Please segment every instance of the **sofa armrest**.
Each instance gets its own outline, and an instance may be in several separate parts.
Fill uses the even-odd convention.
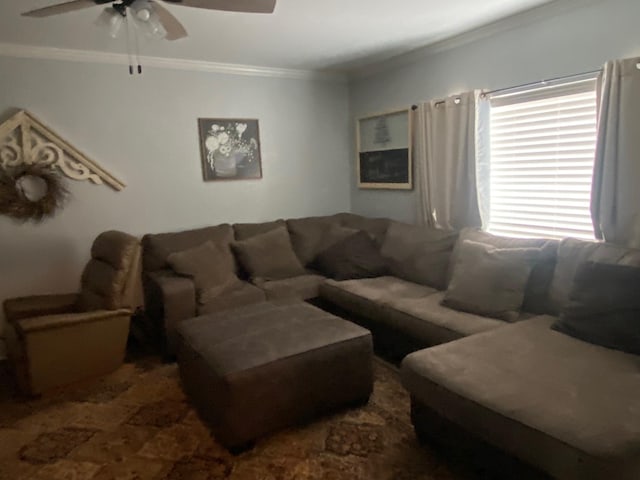
[[[11,322],[32,317],[39,317],[47,315],[55,315],[75,312],[78,298],[78,294],[61,294],[59,295],[44,295],[23,297],[8,299],[3,304],[5,313],[7,320]]]
[[[196,316],[197,309],[195,284],[192,279],[175,275],[170,271],[164,270],[145,274],[146,310],[150,317],[157,321],[161,322],[166,338],[170,342],[171,334],[180,321]]]
[[[132,311],[128,309],[119,309],[117,310],[101,310],[95,311],[52,315],[24,318],[19,321],[14,323],[15,327],[19,334],[23,335],[29,333],[40,331],[58,329],[82,324],[107,320],[112,318],[132,315]]]

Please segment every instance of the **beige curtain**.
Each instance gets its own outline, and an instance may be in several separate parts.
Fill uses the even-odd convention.
[[[609,242],[640,248],[640,58],[611,61],[606,64],[599,80],[598,134],[591,203],[591,212],[596,236]]]
[[[416,115],[415,147],[418,178],[419,200],[419,216],[424,224],[441,228],[458,229],[465,227],[482,225],[476,183],[476,92],[470,92],[450,97],[444,100],[430,102],[419,105]]]

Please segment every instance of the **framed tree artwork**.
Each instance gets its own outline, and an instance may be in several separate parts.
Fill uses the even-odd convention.
[[[413,189],[413,182],[411,142],[411,109],[402,109],[359,118],[356,125],[357,151],[357,179],[359,188],[368,189],[385,189],[408,190]]]
[[[198,118],[200,140],[201,158],[203,173],[204,181],[255,179],[262,179],[260,139],[258,120],[254,119],[234,119]]]

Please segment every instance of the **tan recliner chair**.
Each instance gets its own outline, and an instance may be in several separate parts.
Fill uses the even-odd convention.
[[[91,258],[82,275],[81,292],[76,294],[33,296],[6,300],[3,304],[8,326],[7,339],[8,357],[15,371],[19,387],[26,394],[39,394],[51,388],[68,384],[84,379],[109,373],[119,367],[123,363],[132,310],[138,306],[137,300],[140,296],[140,244],[137,238],[119,231],[109,231],[99,235],[94,242],[91,251]]]

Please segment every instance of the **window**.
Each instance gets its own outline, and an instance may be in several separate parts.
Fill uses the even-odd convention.
[[[514,236],[595,238],[590,213],[591,188],[596,144],[596,78],[592,75],[572,81],[516,92],[512,91],[491,97],[490,135],[490,217],[488,230],[496,234]]]

